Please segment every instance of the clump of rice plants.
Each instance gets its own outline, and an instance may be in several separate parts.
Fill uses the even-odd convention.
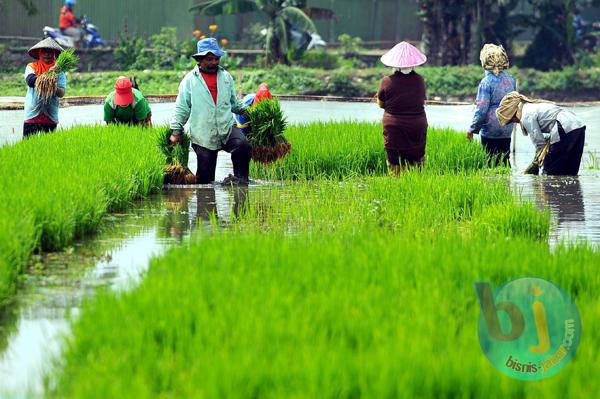
[[[148,140],[148,130],[135,127],[113,125],[104,127],[91,126],[75,128],[47,135],[35,136],[14,145],[0,148],[0,197],[4,203],[0,210],[0,304],[9,299],[16,287],[16,279],[34,250],[59,250],[75,240],[96,230],[103,216],[108,212],[126,207],[136,199],[157,191],[163,184],[164,158],[152,140]]]
[[[58,74],[62,72],[64,73],[73,69],[79,60],[79,57],[75,54],[75,50],[71,48],[60,53],[55,63],[56,69],[50,70],[38,77],[35,84],[35,89],[36,93],[43,101],[47,102],[55,95]]]
[[[383,175],[387,174],[386,158],[383,140],[381,124],[373,122],[316,122],[291,126],[285,133],[295,148],[285,159],[267,167],[257,162],[252,165],[252,176],[259,178],[281,180],[332,178],[342,179],[350,176]],[[488,168],[487,155],[481,146],[476,143],[465,140],[463,136],[450,129],[429,128],[428,132],[426,154],[425,169],[442,173],[467,172]]]
[[[242,234],[231,232],[208,235],[177,248],[152,263],[145,280],[129,294],[104,294],[85,306],[67,344],[53,397],[81,398],[94,397],[290,397],[299,398],[360,396],[366,398],[407,397],[563,398],[566,391],[581,396],[600,390],[600,380],[589,377],[600,373],[600,363],[595,361],[600,335],[595,332],[600,325],[600,280],[593,266],[600,262],[600,254],[587,246],[570,246],[549,253],[547,244],[520,239],[503,239],[498,243],[477,235],[467,240],[453,234],[392,235],[388,232],[331,233],[286,235],[253,231]],[[590,331],[571,364],[551,379],[535,384],[502,376],[485,358],[477,338],[478,303],[473,288],[474,281],[490,281],[495,287],[525,274],[549,279],[577,296],[577,305]]]
[[[189,134],[183,133],[181,137],[181,142],[173,146],[170,141],[171,130],[167,128],[160,130],[156,137],[157,145],[166,158],[165,175],[165,184],[191,184],[195,183],[195,175],[187,168],[191,141]]]
[[[250,118],[251,131],[248,135],[248,140],[252,147],[252,159],[258,163],[267,164],[283,158],[290,151],[291,146],[287,141],[283,134],[287,126],[287,122],[277,98],[273,99],[262,99],[252,106],[246,109]]]

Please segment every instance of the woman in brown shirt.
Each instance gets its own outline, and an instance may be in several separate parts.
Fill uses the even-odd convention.
[[[418,49],[406,42],[401,42],[381,58],[382,62],[387,66],[395,68],[395,73],[383,78],[377,96],[379,106],[385,110],[383,117],[383,133],[389,171],[398,174],[405,166],[419,166],[423,163],[425,156],[426,136],[428,125],[424,107],[426,96],[424,78],[415,72],[413,68],[426,62],[426,57]]]

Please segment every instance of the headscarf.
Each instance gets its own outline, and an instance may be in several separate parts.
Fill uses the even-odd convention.
[[[491,71],[496,75],[499,75],[501,71],[507,69],[509,66],[509,60],[505,50],[500,44],[500,46],[492,44],[485,44],[482,49],[480,53],[480,59],[482,67],[486,70]]]
[[[395,71],[403,74],[407,74],[411,73],[414,69],[413,67],[408,67],[410,68],[394,68]]]
[[[55,56],[50,64],[47,64],[40,60],[28,64],[28,66],[32,68],[34,71],[36,76],[39,76],[43,74],[51,68],[51,67],[55,65],[55,62],[56,56]]]
[[[501,101],[496,113],[497,118],[501,126],[507,125],[513,118],[516,115],[520,122],[522,120],[522,108],[524,103],[553,103],[549,101],[538,99],[533,99],[523,95],[515,91],[513,91],[505,95]],[[525,135],[528,134],[521,123],[522,130]]]

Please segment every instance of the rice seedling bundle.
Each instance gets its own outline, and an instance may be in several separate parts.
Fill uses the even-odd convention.
[[[47,102],[55,95],[58,74],[62,72],[65,73],[73,69],[79,60],[79,58],[75,53],[75,49],[67,49],[59,54],[55,64],[56,68],[55,70],[49,70],[37,78],[35,85],[35,89],[36,93],[43,101]]]
[[[265,164],[271,163],[279,159],[284,158],[291,148],[283,134],[287,126],[287,122],[279,103],[278,98],[272,99],[262,99],[247,109],[250,120],[251,131],[248,135],[249,142],[252,147],[252,159],[257,162]]]
[[[191,184],[195,183],[195,175],[187,168],[191,141],[190,135],[184,133],[181,138],[181,142],[173,146],[170,141],[171,129],[165,128],[157,134],[156,139],[157,145],[166,158],[165,175],[164,184]]]

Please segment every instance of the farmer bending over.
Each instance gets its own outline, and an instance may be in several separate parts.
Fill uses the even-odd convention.
[[[179,86],[175,112],[170,124],[171,132],[170,140],[172,144],[180,143],[185,123],[189,121],[192,146],[197,156],[198,163],[196,182],[200,184],[214,182],[218,151],[224,150],[230,153],[233,165],[233,176],[229,175],[222,183],[227,184],[247,184],[249,179],[249,165],[251,153],[251,147],[243,134],[235,124],[233,113],[246,114],[243,104],[237,100],[232,76],[219,66],[220,58],[225,55],[214,38],[199,40],[197,47],[197,53],[192,56],[198,62],[197,67],[186,75]]]
[[[147,101],[139,90],[133,88],[130,79],[122,76],[115,81],[114,90],[107,97],[104,104],[104,120],[107,124],[116,123],[122,123],[136,125],[143,125],[147,126],[152,124],[151,119],[151,110]]]
[[[496,112],[497,118],[501,125],[505,125],[509,123],[521,123],[523,134],[529,135],[536,150],[534,160],[525,173],[531,174],[538,174],[541,166],[545,175],[577,175],[579,170],[584,146],[586,126],[571,112],[563,109],[553,103],[541,100],[531,99],[514,91],[507,94],[502,100]]]

